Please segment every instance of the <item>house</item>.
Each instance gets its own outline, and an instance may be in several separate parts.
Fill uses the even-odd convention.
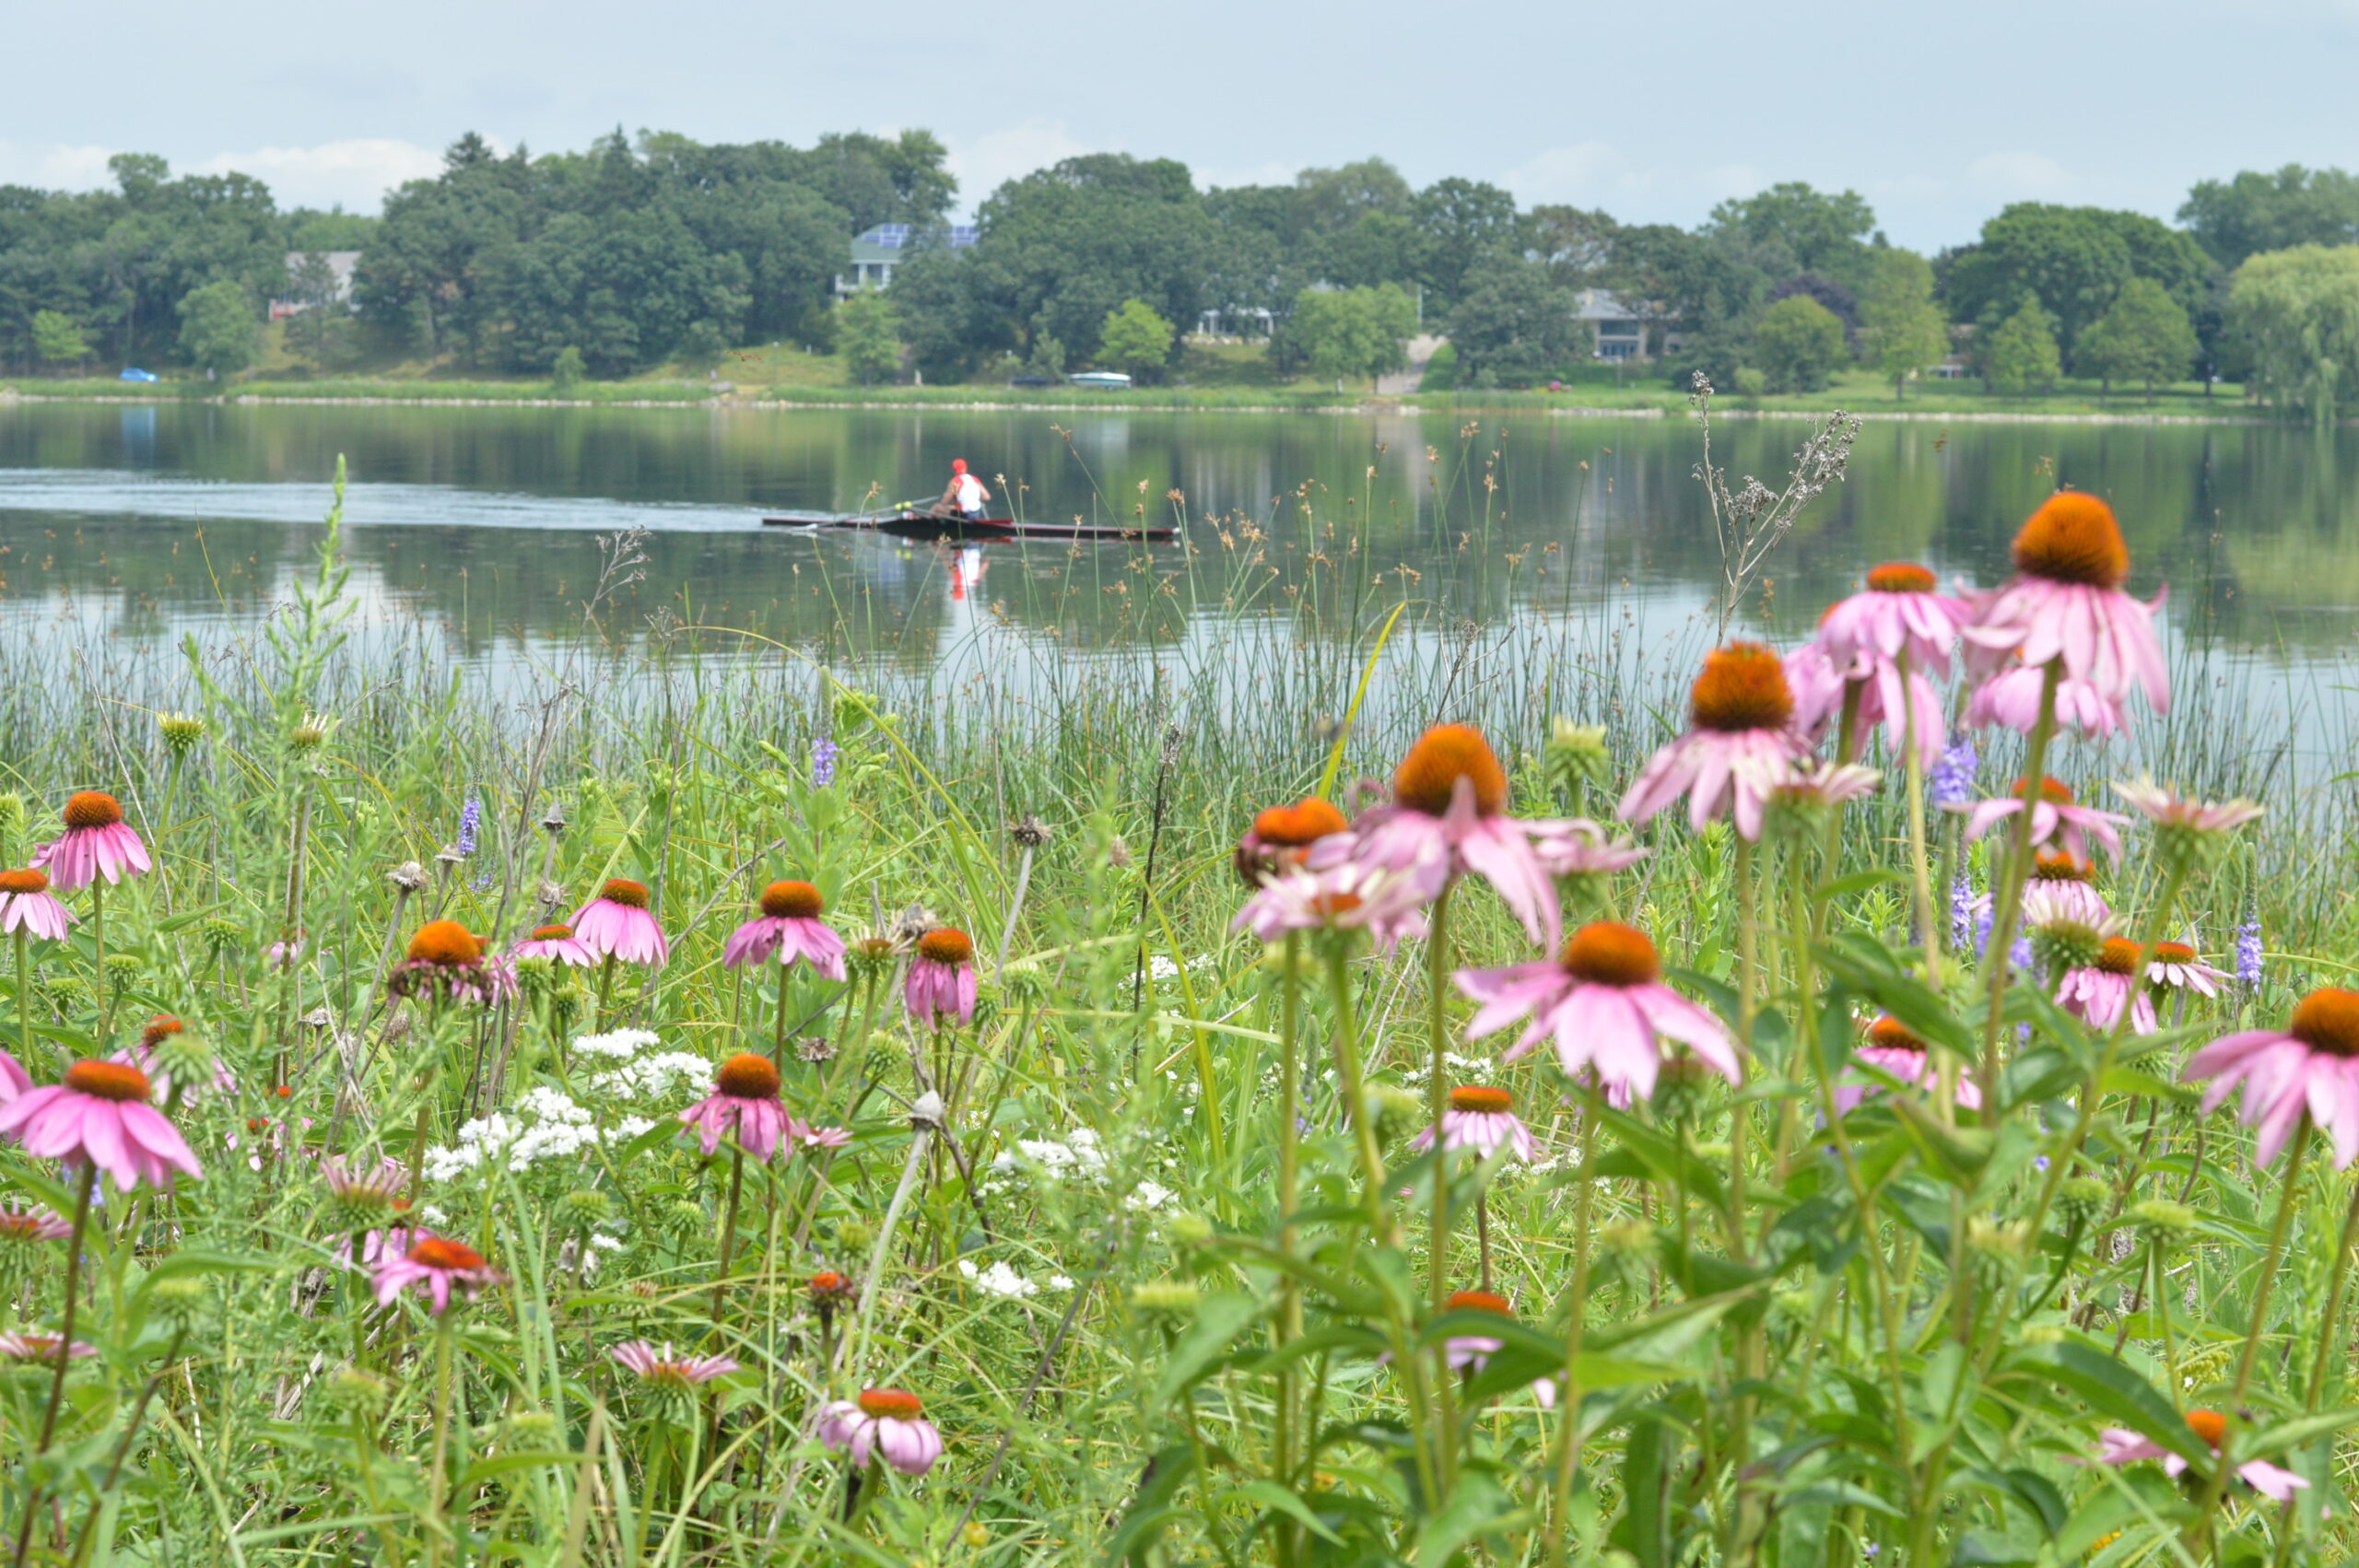
[[[920,232],[913,225],[885,224],[873,227],[851,240],[848,259],[849,272],[836,275],[833,292],[841,298],[870,286],[881,290],[889,287],[894,267],[905,258]],[[974,226],[955,225],[948,228],[948,242],[952,249],[962,249],[974,245],[978,231]]]
[[[329,295],[332,299],[350,308],[354,273],[360,254],[359,251],[333,251],[323,252],[333,278]],[[282,298],[270,300],[269,319],[274,322],[300,313],[311,307],[311,302],[309,298]],[[306,262],[308,252],[289,252],[285,260],[290,288]]]
[[[1576,319],[1591,324],[1595,336],[1594,357],[1609,361],[1643,359],[1649,357],[1648,328],[1660,318],[1658,309],[1649,302],[1628,300],[1608,289],[1585,288],[1574,295]],[[1658,328],[1653,349],[1658,356],[1677,346],[1678,334]]]

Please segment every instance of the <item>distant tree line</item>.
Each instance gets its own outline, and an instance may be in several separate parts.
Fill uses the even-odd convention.
[[[2359,400],[2359,177],[2295,166],[2197,184],[2171,224],[2140,213],[2022,202],[1990,217],[1974,240],[1927,259],[1888,243],[1863,197],[1790,181],[1719,205],[1693,230],[1557,205],[1523,208],[1501,187],[1453,177],[1417,189],[1382,159],[1304,170],[1292,182],[1200,190],[1184,163],[1108,153],[1075,158],[1004,182],[980,203],[976,243],[952,247],[945,221],[957,188],[931,134],[826,135],[807,150],[775,142],[707,146],[672,133],[616,133],[577,153],[501,155],[474,134],[453,143],[439,173],[388,192],[381,218],[276,207],[264,184],[241,174],[173,177],[160,158],[118,156],[113,191],[68,194],[0,186],[0,364],[65,369],[111,360],[234,370],[251,360],[269,298],[316,304],[288,334],[293,350],[325,369],[346,329],[461,370],[606,378],[774,338],[839,347],[857,380],[957,379],[1009,367],[1051,377],[1088,363],[1151,377],[1174,367],[1201,318],[1268,340],[1278,365],[1343,380],[1396,369],[1416,332],[1446,336],[1459,384],[1516,386],[1581,374],[1597,348],[1590,315],[1635,314],[1646,367],[1683,386],[1696,370],[1737,392],[1814,390],[1848,365],[1870,366],[1902,396],[1911,380],[1955,355],[1995,392],[2034,392],[2067,375],[2148,390],[2191,376],[2248,379],[2275,402],[2325,415]],[[883,222],[911,228],[888,297],[836,298],[850,237]],[[336,288],[324,252],[358,251],[349,311],[326,310]]]

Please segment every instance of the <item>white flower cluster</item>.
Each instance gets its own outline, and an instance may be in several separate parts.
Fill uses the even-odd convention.
[[[576,1057],[604,1057],[618,1060],[630,1060],[643,1049],[660,1043],[660,1038],[654,1032],[641,1029],[624,1029],[604,1034],[577,1036],[570,1048]]]
[[[1074,1129],[1065,1139],[1017,1140],[1015,1153],[1003,1151],[994,1159],[992,1170],[1003,1174],[1016,1173],[1027,1161],[1052,1180],[1073,1176],[1090,1180],[1103,1176],[1108,1161],[1097,1133],[1086,1128]]]
[[[683,1082],[700,1094],[710,1082],[714,1070],[710,1061],[691,1053],[673,1051],[627,1062],[587,1078],[583,1088],[591,1096],[612,1101],[659,1100],[672,1095]]]
[[[971,1259],[960,1258],[957,1267],[962,1276],[984,1294],[1005,1299],[1022,1299],[1039,1294],[1042,1286],[1015,1271],[1003,1260],[994,1262],[980,1270]],[[1052,1273],[1048,1277],[1048,1288],[1055,1293],[1072,1290],[1074,1281],[1062,1274]]]
[[[1467,1057],[1445,1051],[1444,1061],[1452,1082],[1458,1083],[1487,1082],[1496,1071],[1498,1064],[1496,1059],[1488,1056]],[[1400,1075],[1404,1083],[1416,1084],[1423,1083],[1430,1072],[1426,1065],[1403,1066]]]
[[[655,1124],[642,1117],[626,1117],[602,1130],[593,1113],[556,1089],[537,1085],[520,1097],[513,1113],[499,1112],[463,1124],[453,1146],[431,1148],[425,1154],[424,1170],[427,1179],[440,1184],[487,1167],[522,1173],[542,1163],[581,1157],[599,1142],[622,1143],[641,1135]]]

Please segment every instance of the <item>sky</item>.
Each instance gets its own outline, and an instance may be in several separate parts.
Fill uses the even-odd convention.
[[[91,9],[64,0],[0,0],[0,30],[18,61],[73,61],[73,69],[14,71],[0,101],[0,183],[95,188],[114,151],[160,152],[178,171],[242,170],[266,180],[282,202],[374,211],[387,185],[433,172],[450,141],[473,129],[504,147],[574,148],[614,128],[675,130],[702,141],[811,140],[828,130],[930,128],[950,147],[964,212],[1002,181],[1081,151],[1116,150],[1186,161],[1203,186],[1289,180],[1297,170],[1379,155],[1419,185],[1451,173],[1504,184],[1521,200],[1602,207],[1623,220],[1699,223],[1718,201],[1791,179],[1866,195],[1893,241],[1929,252],[1967,240],[2007,202],[2040,199],[2172,214],[2195,180],[2291,162],[2359,168],[2359,116],[2340,109],[2359,69],[2359,0],[1988,0],[1967,3],[1697,0],[1656,8],[1591,0],[1493,0],[1473,11],[1394,1],[1199,0],[1169,7],[1052,0],[812,5],[805,0],[405,0],[398,6],[324,6],[258,0],[109,0],[100,39]]]

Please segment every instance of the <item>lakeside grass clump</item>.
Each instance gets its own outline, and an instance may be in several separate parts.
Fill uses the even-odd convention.
[[[524,686],[487,695],[407,646],[357,646],[336,532],[281,613],[164,671],[9,651],[0,849],[11,1082],[0,1116],[9,1460],[0,1525],[21,1561],[724,1562],[2336,1561],[2347,1553],[2354,1111],[2348,787],[2284,781],[2188,667],[2165,673],[2109,513],[2068,493],[2027,524],[2006,591],[1966,602],[1907,562],[1879,565],[1801,649],[1734,642],[1650,670],[1579,631],[1516,638],[1488,669],[1354,595],[1321,597],[1185,667],[1127,676],[1070,668],[1020,702],[798,660],[686,657],[680,630],[564,653]],[[2233,1114],[2204,1111],[2185,1071],[2259,1062]],[[2218,800],[2203,808],[2137,784],[2130,766]]]

